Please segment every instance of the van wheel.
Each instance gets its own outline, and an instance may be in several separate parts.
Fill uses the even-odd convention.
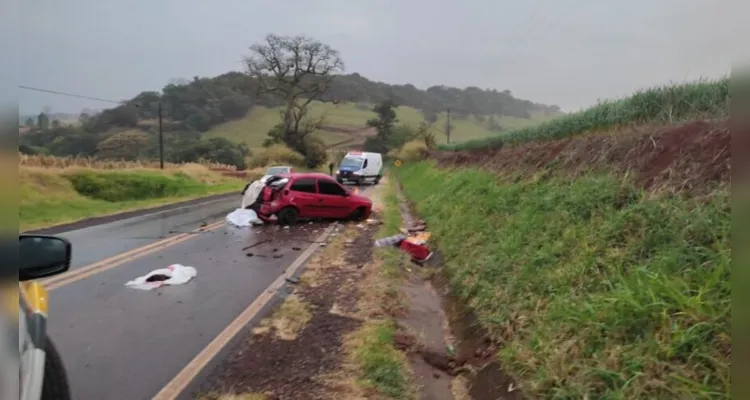
[[[362,207],[360,207],[355,210],[349,215],[348,219],[352,221],[362,221],[364,218],[365,213],[365,209]]]
[[[379,183],[381,178],[382,178],[381,176],[377,176],[374,181],[374,185],[380,184]]]
[[[294,225],[298,218],[298,213],[296,209],[292,207],[286,207],[277,213],[277,217],[280,224],[285,225]]]
[[[64,365],[60,356],[55,346],[49,338],[45,338],[45,360],[43,384],[41,400],[69,400],[71,399],[68,381]]]

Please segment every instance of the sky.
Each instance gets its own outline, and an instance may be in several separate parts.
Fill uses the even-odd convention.
[[[398,0],[61,0],[25,0],[18,5],[20,26],[18,84],[114,100],[126,100],[145,90],[158,90],[171,81],[244,70],[242,60],[253,43],[261,42],[266,34],[311,36],[340,51],[348,73],[357,72],[370,79],[395,84],[409,83],[424,89],[432,85],[471,86],[511,91],[516,97],[559,106],[570,112],[594,104],[599,99],[617,98],[646,87],[707,77],[718,77],[730,73],[732,56],[738,54],[747,34],[738,35],[739,18],[750,10],[741,0]],[[53,112],[77,113],[83,108],[110,108],[111,104],[18,89],[20,113],[36,113],[47,107]]]

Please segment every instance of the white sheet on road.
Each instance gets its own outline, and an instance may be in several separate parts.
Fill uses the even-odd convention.
[[[197,271],[195,268],[178,264],[173,264],[166,268],[154,270],[147,274],[126,283],[124,286],[144,290],[149,290],[161,287],[167,285],[180,285],[188,282],[197,275]],[[170,278],[169,279],[161,281],[148,282],[148,279],[155,275],[164,275]]]
[[[263,220],[259,219],[255,211],[248,209],[239,208],[230,213],[226,217],[226,221],[230,224],[239,227],[246,227],[254,225],[259,225],[263,224]]]

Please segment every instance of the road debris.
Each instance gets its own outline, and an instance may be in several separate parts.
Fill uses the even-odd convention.
[[[430,233],[422,231],[423,232],[413,233],[408,235],[402,234],[395,235],[388,237],[379,239],[375,241],[374,246],[377,247],[396,246],[410,255],[414,261],[421,262],[427,261],[433,254],[433,253],[426,244],[430,237]]]
[[[150,290],[168,285],[180,285],[188,282],[198,274],[195,268],[178,264],[172,264],[166,268],[158,269],[151,272],[143,276],[130,281],[125,284],[126,287],[143,290]]]
[[[226,220],[228,224],[239,227],[247,227],[255,225],[260,225],[264,223],[257,215],[255,211],[247,209],[238,208],[226,216]]]
[[[259,245],[262,244],[267,243],[271,241],[271,239],[264,239],[253,244],[242,248],[243,251]]]

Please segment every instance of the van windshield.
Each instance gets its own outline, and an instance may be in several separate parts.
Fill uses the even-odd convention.
[[[359,157],[346,157],[341,161],[340,168],[355,168],[360,169],[364,161],[364,159]]]

